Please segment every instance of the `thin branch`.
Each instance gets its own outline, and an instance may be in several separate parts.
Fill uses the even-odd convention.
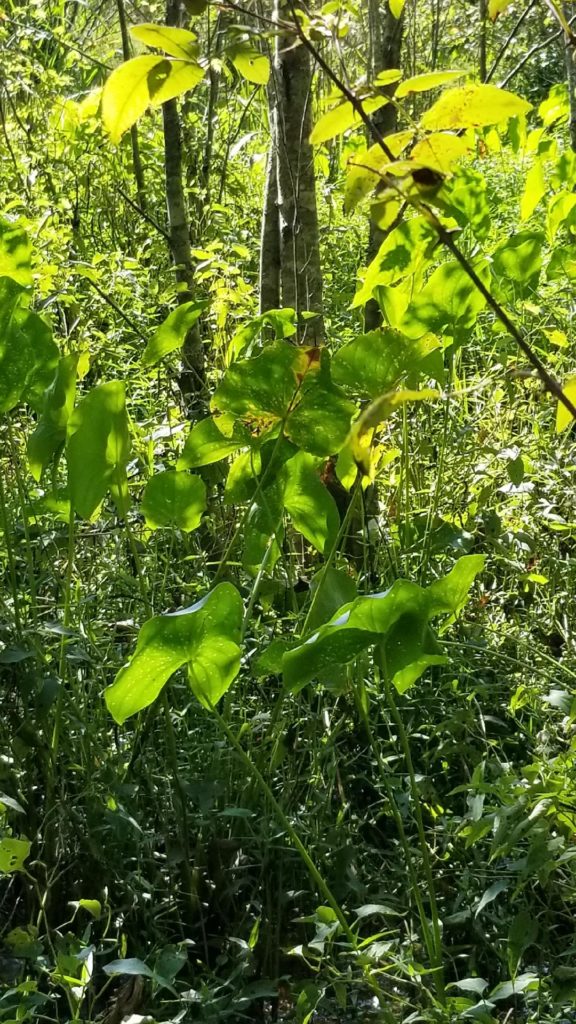
[[[500,85],[501,88],[505,88],[509,83],[522,69],[530,60],[535,54],[546,48],[554,42],[562,37],[564,29],[560,29],[547,38],[542,42],[533,46],[507,75]],[[570,20],[571,25],[576,19],[576,14]]]
[[[160,233],[167,241],[171,238],[167,230],[161,225],[146,211],[137,203],[118,185],[116,185],[116,190],[135,211],[140,214],[140,216]]]
[[[530,2],[517,20],[497,54],[492,66],[486,76],[485,82],[489,83],[494,75],[510,45],[516,36],[525,19],[536,4],[538,0],[530,0]]]

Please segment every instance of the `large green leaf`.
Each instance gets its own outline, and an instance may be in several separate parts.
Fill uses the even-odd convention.
[[[130,31],[132,36],[149,47],[160,49],[171,56],[187,61],[196,58],[198,53],[197,38],[193,32],[179,27],[160,25],[146,23],[131,27]]]
[[[188,665],[190,686],[200,702],[207,707],[215,706],[234,680],[240,668],[240,636],[243,611],[242,600],[233,584],[222,583],[192,606],[175,613],[157,616],[148,620],[140,630],[135,651],[128,663],[118,673],[114,682],[105,692],[106,704],[115,721],[121,724],[129,717],[144,709],[154,701],[173,674],[184,665]]]
[[[447,578],[426,589],[406,580],[398,580],[384,593],[358,598],[349,605],[344,605],[329,622],[322,626],[297,647],[285,653],[282,661],[285,684],[291,691],[298,691],[314,678],[351,661],[370,646],[381,645],[391,679],[400,692],[412,685],[428,665],[438,663],[444,659],[429,625],[431,619],[443,613],[457,613],[473,580],[483,566],[483,556],[463,556]]]
[[[31,246],[25,229],[21,223],[8,220],[0,217],[0,278],[5,276],[11,278],[24,288],[32,285],[31,256]]]
[[[469,84],[462,87],[447,90],[432,107],[427,110],[421,120],[422,127],[431,131],[464,129],[499,124],[513,117],[525,114],[532,109],[532,104],[515,94],[495,86],[484,84]]]
[[[340,524],[340,518],[336,504],[332,496],[320,479],[317,459],[305,452],[300,452],[285,463],[283,474],[284,478],[283,502],[295,528],[299,532],[321,553],[327,553],[336,537]]]
[[[76,353],[60,358],[54,379],[45,392],[42,411],[35,429],[28,439],[27,450],[30,469],[35,479],[39,481],[44,470],[54,455],[65,444],[67,423],[73,408],[75,399],[77,370],[79,355]]]
[[[409,377],[415,381],[422,375],[431,376],[438,380],[442,375],[442,359],[439,340],[435,335],[427,334],[416,340],[407,339],[398,332],[387,327],[360,336],[337,351],[332,361],[332,373],[335,381],[362,397],[375,398],[388,391],[401,380]]]
[[[155,364],[164,356],[181,347],[189,330],[197,320],[208,304],[205,300],[194,300],[182,304],[172,311],[158,328],[146,346],[142,359],[144,366],[150,366]]]
[[[82,518],[90,519],[109,489],[120,512],[125,513],[128,503],[126,468],[130,447],[123,381],[111,381],[99,385],[90,391],[75,408],[68,421],[66,454],[68,466],[68,478],[70,498],[73,507]]]
[[[513,235],[500,245],[493,254],[492,268],[500,293],[507,299],[523,298],[533,294],[537,286],[542,266],[542,251],[544,243],[544,233],[535,231],[523,231]]]
[[[286,342],[278,342],[267,347],[258,356],[238,361],[229,368],[212,399],[212,408],[240,417],[263,430],[283,420],[286,436],[305,451],[320,455],[326,455],[337,452],[345,441],[354,407],[331,381],[329,356],[326,350],[298,348]]]
[[[4,837],[0,842],[0,873],[10,873],[24,870],[24,865],[25,861],[29,855],[32,843],[27,840],[8,837]]]
[[[363,306],[369,301],[377,287],[392,285],[407,278],[430,261],[436,241],[436,234],[430,223],[423,216],[404,221],[389,233],[365,273],[362,285],[354,297],[352,307]]]
[[[267,85],[270,75],[270,61],[263,53],[247,44],[241,44],[233,47],[228,50],[229,55],[232,62],[237,71],[248,81],[257,85]]]
[[[28,297],[20,285],[10,277],[0,277],[0,412],[7,412],[23,400],[35,407],[40,405],[44,391],[50,385],[58,359],[58,350],[52,338],[51,330],[44,320],[27,308]]]
[[[241,448],[250,444],[250,433],[230,415],[222,415],[217,420],[213,417],[207,417],[194,425],[185,443],[184,448],[177,462],[177,469],[197,468],[217,462]]]
[[[332,108],[321,117],[315,126],[310,136],[310,142],[315,145],[328,141],[343,133],[353,127],[357,127],[363,122],[351,102],[346,101]],[[366,114],[371,114],[389,102],[387,97],[381,95],[367,98],[361,101]]]
[[[163,60],[161,56],[149,55],[141,55],[122,64],[111,73],[103,88],[101,103],[101,113],[104,126],[110,135],[112,143],[117,144],[124,133],[132,127],[150,104],[149,75]]]
[[[480,311],[484,308],[486,300],[457,261],[450,261],[434,270],[425,285],[409,306],[402,320],[400,328],[408,337],[417,338],[427,331],[453,333],[459,329],[472,327]],[[479,277],[487,284],[489,277],[489,269],[486,260],[475,264],[474,268]]]
[[[194,60],[182,60],[144,54],[127,61],[113,71],[105,83],[102,93],[101,110],[104,127],[110,135],[112,142],[116,144],[146,110],[149,105],[159,105],[195,87],[204,77],[204,69]]]
[[[141,507],[148,527],[153,530],[164,527],[173,527],[188,533],[200,525],[203,512],[206,508],[206,487],[204,481],[198,476],[173,470],[166,470],[151,477],[146,486],[142,500]]]

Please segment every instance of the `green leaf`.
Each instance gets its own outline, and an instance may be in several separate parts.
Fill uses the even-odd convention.
[[[29,855],[31,847],[31,842],[24,840],[6,837],[0,840],[0,873],[10,873],[23,870],[25,861]]]
[[[443,366],[439,340],[435,335],[427,334],[416,340],[407,339],[398,332],[388,328],[382,328],[363,335],[338,350],[332,360],[332,372],[335,382],[364,397],[375,398],[388,391],[401,380],[410,377],[413,382],[423,375],[441,379]]]
[[[205,72],[203,67],[196,61],[183,61],[170,58],[165,58],[150,71],[148,78],[148,84],[151,106],[158,106],[170,100],[194,89],[203,79]]]
[[[361,652],[378,643],[382,646],[389,673],[395,686],[402,692],[412,685],[429,664],[437,664],[444,660],[429,626],[430,619],[446,612],[456,614],[461,604],[466,583],[470,586],[475,574],[482,568],[483,560],[478,556],[463,556],[447,578],[425,589],[407,580],[397,580],[387,592],[359,598],[339,610],[333,618],[296,647],[284,654],[282,663],[285,683],[289,690],[297,692],[314,678],[351,661]]]
[[[90,519],[109,489],[121,515],[127,510],[128,500],[126,466],[130,449],[130,443],[123,382],[111,381],[99,385],[90,391],[75,408],[68,422],[66,454],[68,465],[68,482],[72,507],[85,519]]]
[[[483,84],[477,85],[470,84],[462,87],[447,90],[423,116],[420,122],[423,128],[431,131],[465,129],[499,124],[513,117],[526,114],[533,107],[530,103],[517,95],[495,86]]]
[[[194,324],[208,304],[206,300],[195,300],[181,304],[169,314],[155,332],[153,336],[147,344],[143,354],[142,361],[144,366],[151,366],[155,364],[164,356],[181,347],[189,330]]]
[[[58,350],[52,338],[51,330],[44,320],[27,308],[28,297],[20,285],[10,277],[1,277],[0,282],[0,412],[7,412],[24,400],[36,408],[40,403],[44,392],[51,382],[58,359]]]
[[[241,45],[233,47],[229,50],[230,58],[234,66],[241,76],[250,82],[257,85],[267,85],[270,75],[270,63],[268,57],[249,45]]]
[[[396,19],[400,18],[403,12],[406,0],[389,0],[389,7],[392,14]]]
[[[330,140],[350,129],[362,125],[362,119],[349,101],[337,105],[325,113],[315,126],[310,136],[311,145],[317,145]],[[383,96],[376,96],[363,99],[362,104],[366,114],[371,114],[388,103],[389,99]]]
[[[100,901],[96,899],[79,899],[75,905],[82,909],[85,909],[94,919],[99,920],[102,912],[102,907]]]
[[[137,958],[127,958],[116,960],[103,966],[103,970],[107,975],[112,976],[120,975],[141,976],[152,978],[154,977],[152,970],[142,961]]]
[[[358,597],[356,584],[347,571],[329,566],[315,574],[310,584],[310,596],[314,603],[308,622],[309,627],[312,631],[333,617],[342,605],[353,602]],[[319,597],[315,596],[319,590]]]
[[[114,682],[104,693],[108,709],[118,724],[152,704],[173,674],[184,665],[188,665],[190,687],[200,702],[207,707],[215,706],[234,680],[240,668],[240,635],[243,612],[242,601],[235,587],[228,583],[222,583],[192,606],[175,613],[156,616],[148,620],[140,630],[135,651],[127,665],[119,671]]]
[[[305,452],[300,452],[285,463],[283,474],[284,482],[283,503],[292,520],[293,526],[320,552],[326,554],[332,545],[340,525],[340,518],[336,504],[332,496],[322,482],[318,470],[318,460]]]
[[[563,245],[554,249],[547,267],[546,274],[548,280],[561,280],[565,278],[570,281],[576,280],[576,245]]]
[[[424,217],[418,217],[402,222],[399,226],[390,231],[365,273],[363,283],[356,293],[352,303],[353,308],[364,305],[371,299],[377,287],[392,285],[407,278],[423,267],[430,261],[433,246],[436,242],[436,234],[430,223]]]
[[[0,218],[0,278],[9,277],[22,287],[29,287],[32,283],[31,258],[31,246],[25,229],[20,222],[13,222],[4,218]]]
[[[251,440],[249,432],[231,416],[224,415],[217,418],[207,417],[194,425],[187,439],[183,450],[177,462],[177,470],[197,468],[215,463],[238,450],[238,448],[248,446]]]
[[[438,205],[446,215],[454,217],[458,224],[463,230],[468,228],[479,240],[483,240],[489,233],[491,224],[491,219],[485,178],[472,168],[467,167],[460,169],[444,187],[438,201]]]
[[[445,71],[436,71],[423,73],[404,80],[400,84],[395,93],[395,99],[399,99],[409,94],[414,93],[431,90],[463,77],[469,73],[461,70],[447,70]]]
[[[357,206],[359,202],[375,188],[381,180],[381,176],[391,161],[384,153],[379,144],[375,144],[367,149],[355,152],[348,162],[344,199],[344,212],[349,213]],[[414,131],[406,130],[386,136],[386,143],[393,157],[398,157],[414,137]]]
[[[172,56],[186,61],[195,60],[198,54],[197,39],[196,35],[192,32],[182,28],[147,23],[131,27],[130,32],[135,39],[149,47],[159,49]]]
[[[573,418],[571,414],[559,400],[557,403],[556,426],[556,433],[560,433],[573,422]],[[570,376],[567,380],[562,389],[567,398],[576,406],[576,376]]]
[[[77,370],[79,353],[60,358],[53,382],[45,391],[42,410],[35,429],[28,439],[27,450],[30,469],[34,478],[39,481],[43,472],[53,456],[65,444],[67,423],[73,409],[75,399]]]
[[[542,162],[537,158],[528,172],[523,193],[520,202],[520,213],[521,221],[527,220],[532,214],[547,191],[544,175]]]
[[[510,6],[513,0],[488,0],[488,16],[493,21]]]
[[[453,334],[456,329],[472,328],[480,311],[484,308],[486,300],[457,261],[450,261],[435,269],[425,284],[408,308],[400,324],[400,330],[411,338],[417,338],[427,331]],[[474,264],[474,269],[483,282],[489,281],[489,265],[483,260]]]
[[[154,530],[164,527],[172,527],[189,533],[200,525],[203,513],[206,508],[206,487],[201,477],[173,470],[169,470],[153,475],[146,485],[141,506],[148,528]]]
[[[104,126],[114,144],[118,143],[125,132],[132,127],[150,104],[149,75],[164,59],[153,55],[141,55],[125,62],[113,71],[107,80],[103,88],[101,104],[101,113]]]
[[[544,241],[543,232],[523,231],[513,235],[498,247],[493,255],[492,270],[502,295],[510,299],[525,298],[533,294],[537,287],[542,265],[542,252]]]
[[[285,435],[301,448],[316,455],[326,455],[337,452],[345,441],[354,407],[331,381],[329,355],[326,350],[298,348],[286,342],[277,342],[267,347],[257,356],[235,362],[227,371],[211,402],[212,409],[230,413],[247,420],[252,428],[257,424],[263,430],[284,420]]]
[[[528,989],[534,991],[539,987],[540,982],[538,976],[532,973],[525,973],[512,980],[500,983],[488,994],[488,1000],[492,1002],[509,999],[516,995],[520,994]]]
[[[539,929],[538,922],[525,908],[515,915],[510,925],[508,936],[507,956],[510,975],[515,976],[524,952],[537,941]]]

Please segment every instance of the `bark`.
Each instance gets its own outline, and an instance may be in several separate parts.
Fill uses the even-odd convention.
[[[569,120],[569,124],[570,140],[572,149],[576,152],[576,81],[575,48],[569,39],[565,39],[565,55],[567,82],[569,95],[569,107],[570,111]],[[567,3],[563,3],[563,10],[566,20],[570,22],[572,14]]]
[[[370,76],[373,80],[379,72],[400,66],[403,25],[403,18],[396,19],[390,11],[388,0],[369,0],[369,28],[371,43],[370,52],[371,60]],[[396,108],[391,104],[387,104],[373,115],[374,124],[383,136],[396,131],[397,121]],[[382,315],[376,300],[370,299],[365,308],[365,329],[369,331],[377,328],[382,323]],[[386,234],[371,222],[369,232],[367,256],[369,262],[374,258]],[[384,94],[391,94],[396,87],[392,86],[382,90]]]
[[[313,151],[308,139],[312,128],[311,105],[312,67],[308,51],[291,32],[279,31],[276,38],[274,61],[274,144],[276,155],[280,244],[281,305],[296,309],[298,326],[297,342],[315,345],[324,337],[321,269]],[[288,0],[274,0],[274,16],[276,20],[289,21],[291,16]],[[305,310],[319,315],[307,321],[301,316]]]
[[[261,234],[259,286],[260,313],[280,307],[280,229],[278,205],[278,189],[276,149],[272,139],[269,150]]]
[[[481,82],[485,82],[487,77],[487,37],[488,7],[487,0],[480,0],[480,6],[479,10],[480,20],[479,59],[479,73]]]
[[[176,279],[179,286],[178,297],[179,304],[193,299],[193,285],[194,269],[191,251],[189,218],[183,184],[182,131],[177,101],[173,98],[162,105],[163,120],[165,179],[170,251],[175,268]],[[180,382],[182,392],[186,395],[197,395],[204,390],[205,380],[204,351],[198,326],[194,325],[188,332],[182,349],[183,371]],[[180,21],[180,9],[179,0],[167,0],[166,15],[166,25],[178,25]]]

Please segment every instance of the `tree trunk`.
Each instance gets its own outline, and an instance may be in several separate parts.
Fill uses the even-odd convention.
[[[369,30],[371,43],[370,52],[370,80],[374,79],[378,73],[385,70],[399,67],[400,61],[403,27],[403,18],[396,19],[390,10],[388,0],[369,0]],[[387,104],[373,115],[373,122],[380,133],[385,136],[396,130],[397,122],[396,108],[391,104]],[[367,331],[375,329],[381,324],[382,315],[376,300],[370,299],[365,308],[365,327]],[[369,262],[374,258],[385,236],[385,232],[370,222],[367,257]],[[391,86],[382,90],[383,94],[392,94],[396,86]]]
[[[189,218],[183,184],[182,135],[177,100],[171,99],[162,105],[163,122],[166,198],[169,229],[169,243],[179,289],[178,294],[179,304],[193,299],[193,284],[194,270],[191,251]],[[183,369],[180,381],[181,390],[186,396],[197,395],[204,390],[205,383],[204,351],[198,327],[196,323],[188,332],[182,349]],[[177,26],[180,21],[180,9],[179,0],[167,0],[166,15],[166,25]]]
[[[260,313],[280,307],[280,271],[281,267],[280,244],[280,228],[278,204],[277,155],[273,137],[271,140],[268,159],[261,236],[259,286]]]
[[[297,342],[315,345],[324,337],[321,269],[313,151],[308,139],[312,128],[311,107],[312,68],[308,51],[291,31],[279,30],[276,38],[273,88],[274,92],[273,145],[275,149],[278,187],[277,202],[279,219],[281,299],[282,305],[296,309],[298,327]],[[274,0],[274,20],[288,22],[291,16],[289,4],[284,0]],[[319,314],[312,319],[304,319],[302,315],[306,310]]]
[[[487,0],[480,0],[479,14],[480,20],[479,57],[479,76],[482,83],[486,81],[487,75],[487,35],[488,13],[488,7]]]
[[[575,48],[568,38],[565,41],[565,53],[566,71],[569,99],[569,126],[571,146],[574,151],[576,151],[576,67],[574,62],[575,58]],[[570,9],[566,1],[563,5],[563,12],[566,19],[569,23],[573,13]]]

